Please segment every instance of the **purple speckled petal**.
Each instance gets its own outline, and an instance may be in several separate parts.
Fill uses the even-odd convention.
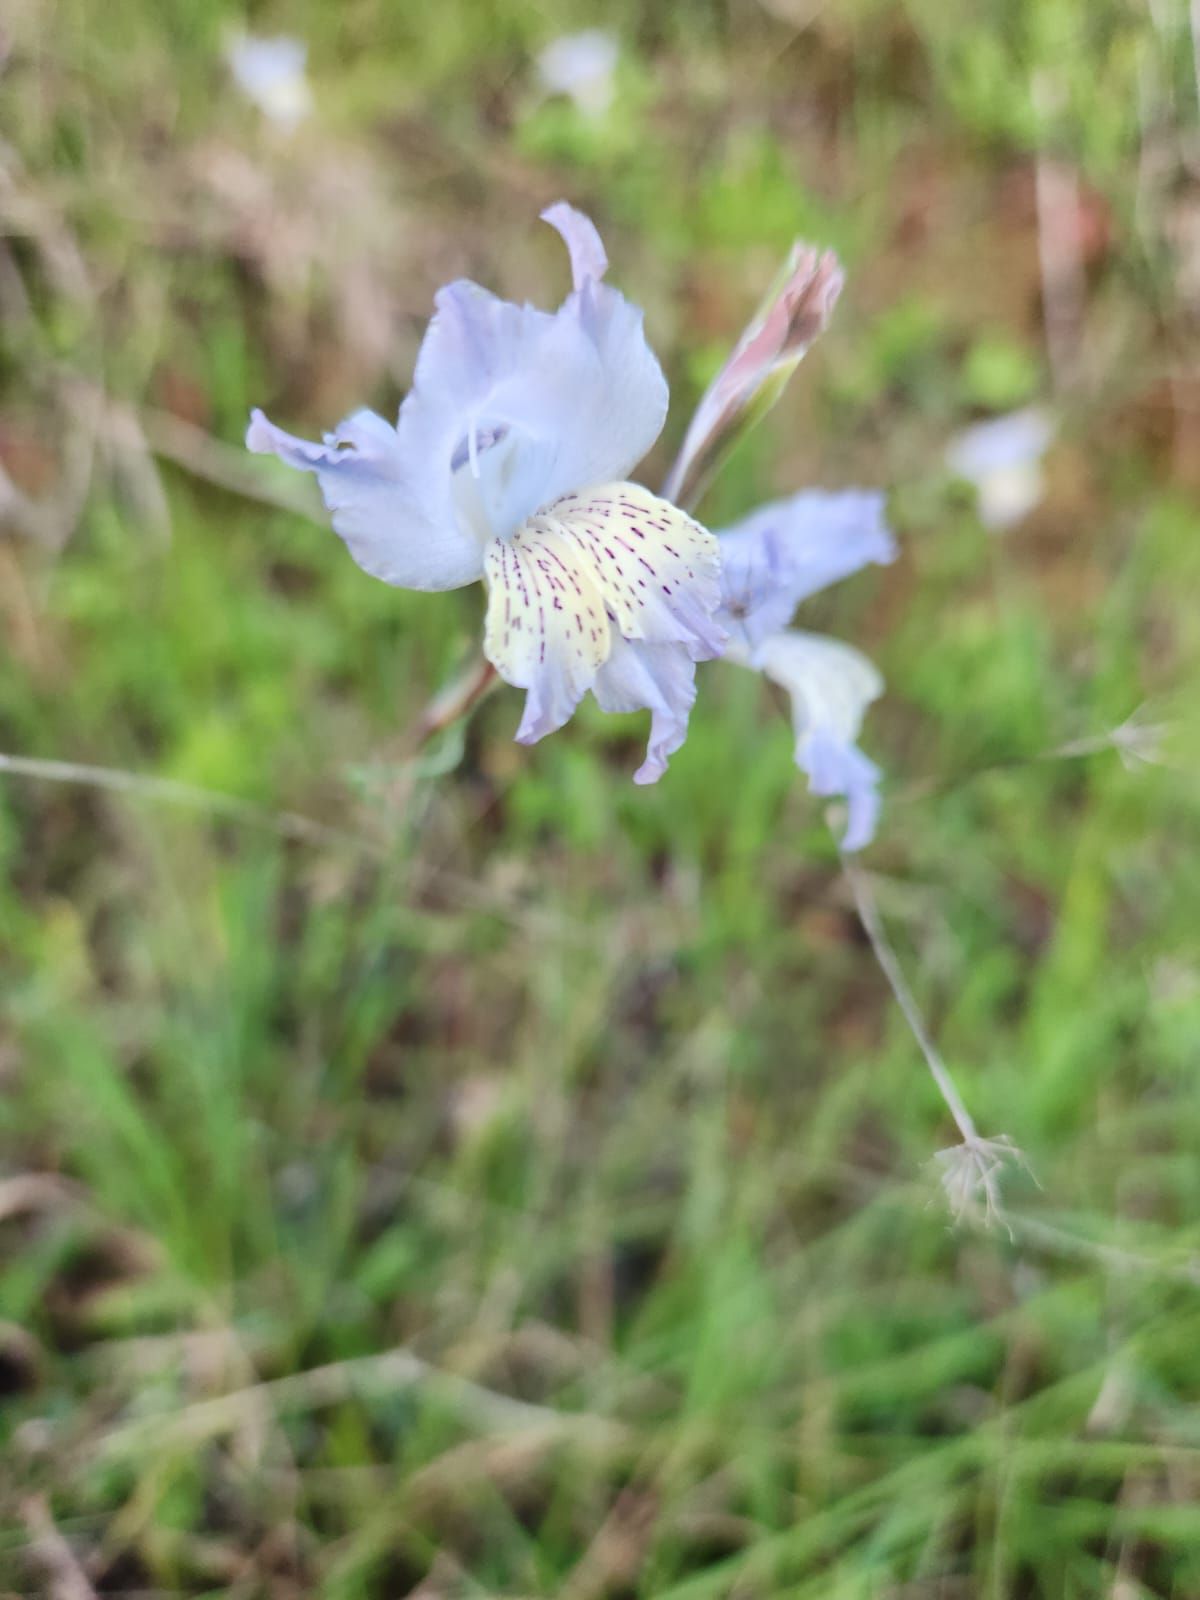
[[[510,540],[494,540],[485,554],[489,592],[485,652],[505,680],[529,691],[517,739],[532,743],[565,722],[588,687],[594,687],[602,705],[627,709],[647,705],[659,718],[643,782],[660,775],[682,703],[675,687],[680,669],[675,663],[669,681],[664,676],[673,659],[622,650],[622,642],[670,649],[684,663],[720,655],[727,640],[713,620],[719,594],[718,541],[683,513],[636,485],[617,483],[565,496],[525,523]],[[661,659],[665,663],[655,676],[650,666]]]

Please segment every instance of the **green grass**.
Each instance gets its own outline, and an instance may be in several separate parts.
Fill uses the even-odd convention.
[[[0,752],[114,768],[246,801],[243,813],[0,773],[0,1589],[42,1593],[50,1518],[98,1595],[652,1597],[657,1600],[1194,1596],[1200,1592],[1200,934],[1195,692],[1200,645],[1195,282],[1186,254],[1197,89],[1185,6],[1033,5],[608,8],[624,50],[614,113],[598,124],[537,96],[530,57],[550,36],[597,18],[570,4],[276,7],[253,24],[309,38],[318,115],[289,142],[267,132],[226,81],[222,7],[127,0],[104,18],[80,0],[34,0],[16,20],[4,79],[0,257],[0,461],[25,491],[53,498],[48,525],[0,528]],[[802,619],[869,649],[889,679],[864,740],[889,775],[882,831],[865,860],[898,953],[983,1133],[1010,1135],[1031,1163],[1006,1175],[1007,1226],[951,1226],[930,1161],[955,1134],[865,941],[818,805],[805,794],[776,705],[750,674],[707,667],[689,741],[655,790],[632,786],[641,724],[588,712],[532,751],[512,744],[519,697],[503,689],[414,760],[410,733],[429,697],[469,659],[482,620],[479,592],[419,597],[369,582],[312,521],[210,481],[230,469],[265,493],[297,486],[235,453],[251,403],[313,431],[364,401],[389,411],[403,390],[434,288],[458,271],[548,304],[563,287],[562,262],[536,211],[561,193],[592,210],[673,381],[673,412],[649,481],[795,232],[839,248],[851,279],[833,328],[703,508],[714,525],[803,482],[887,486],[904,556],[811,604]],[[1054,157],[1078,177],[1086,213],[1081,354],[1041,508],[1010,535],[988,535],[939,463],[948,436],[981,413],[1053,395],[1041,310],[1034,165]],[[1045,754],[1116,727],[1139,708],[1168,727],[1161,764]],[[201,429],[200,473],[152,454],[166,411]],[[335,831],[297,838],[283,812]]]

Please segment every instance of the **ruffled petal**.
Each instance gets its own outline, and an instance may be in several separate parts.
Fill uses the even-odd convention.
[[[644,785],[656,782],[666,770],[669,758],[686,740],[690,711],[695,699],[695,663],[685,648],[678,645],[631,642],[615,635],[610,656],[598,672],[592,690],[603,711],[622,714],[648,708],[652,716],[645,761],[634,774],[633,782]]]
[[[882,693],[883,681],[875,666],[861,653],[839,641],[798,631],[785,631],[765,640],[751,656],[739,656],[745,665],[753,665],[786,690],[791,698],[796,764],[808,775],[812,792],[821,796],[842,795],[848,801],[849,818],[842,848],[860,850],[873,836],[878,810],[879,769],[855,746],[867,706]]]
[[[568,245],[576,288],[556,314],[509,304],[469,281],[456,282],[438,293],[434,316],[419,353],[412,390],[401,409],[398,430],[406,466],[429,514],[463,516],[478,535],[506,537],[533,513],[567,491],[624,478],[653,445],[665,420],[668,391],[659,363],[645,341],[642,313],[600,280],[607,263],[598,233],[586,217],[561,202],[546,214]]]
[[[873,562],[886,564],[895,558],[895,543],[885,522],[883,494],[874,491],[848,490],[835,492],[805,491],[762,507],[720,536],[722,555],[723,624],[752,650],[788,624],[797,606],[815,592]]]
[[[430,509],[415,495],[396,430],[375,413],[362,409],[344,420],[320,445],[300,439],[277,427],[255,409],[246,436],[247,448],[257,453],[273,453],[293,467],[315,473],[335,529],[364,571],[392,585],[421,590],[446,590],[474,582],[482,575],[482,544],[461,530],[454,519],[430,516]]]
[[[546,215],[568,245],[575,288],[556,314],[508,303],[465,279],[440,290],[396,429],[368,410],[355,413],[319,446],[288,435],[254,411],[247,439],[249,449],[277,454],[290,465],[316,473],[336,528],[366,571],[401,586],[428,589],[456,587],[480,577],[483,548],[492,537],[507,538],[535,512],[567,492],[624,478],[649,449],[663,427],[668,395],[661,368],[645,340],[641,312],[600,281],[608,263],[596,227],[582,214],[559,202]]]
[[[839,741],[824,732],[814,732],[806,741],[802,759],[798,753],[798,763],[808,776],[810,792],[818,796],[840,796],[846,800],[847,820],[841,849],[854,853],[866,847],[874,838],[881,804],[878,788],[881,775],[878,767],[855,745]]]
[[[589,686],[603,705],[616,709],[650,708],[654,717],[650,753],[638,781],[652,781],[664,770],[667,755],[681,743],[691,702],[691,674],[682,665],[721,654],[726,639],[712,618],[719,598],[719,551],[716,539],[684,514],[636,485],[620,483],[563,497],[523,524],[511,539],[492,541],[484,560],[489,589],[485,652],[504,680],[527,690],[526,706],[517,738],[530,743],[565,723]],[[662,655],[622,650],[622,643],[663,647]],[[597,675],[611,661],[602,683]]]

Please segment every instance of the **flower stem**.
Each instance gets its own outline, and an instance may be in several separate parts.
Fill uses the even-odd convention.
[[[866,874],[847,855],[841,854],[842,866],[853,897],[858,916],[876,959],[887,981],[943,1099],[965,1144],[974,1145],[979,1139],[977,1128],[961,1097],[948,1069],[929,1033],[894,949],[888,939]]]

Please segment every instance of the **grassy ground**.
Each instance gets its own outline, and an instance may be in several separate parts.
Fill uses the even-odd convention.
[[[253,23],[310,40],[317,114],[287,139],[235,95],[220,57],[227,6],[19,0],[0,82],[0,457],[14,485],[0,533],[0,751],[162,779],[150,794],[0,772],[0,1387],[0,1591],[66,1596],[593,1597],[1182,1597],[1200,1595],[1200,869],[1193,701],[1200,644],[1200,270],[1195,56],[1184,3],[792,3],[607,8],[623,46],[614,110],[596,122],[536,91],[536,49],[596,13],[564,3],[276,6]],[[869,648],[890,682],[865,739],[889,775],[883,829],[865,864],[900,955],[983,1132],[1011,1136],[1036,1173],[1006,1179],[1007,1226],[950,1228],[930,1158],[955,1135],[863,937],[821,815],[796,776],[778,709],[750,674],[708,667],[690,741],[656,790],[629,784],[641,725],[591,713],[531,752],[512,745],[518,698],[505,690],[414,758],[412,728],[479,636],[479,592],[422,598],[370,583],[304,511],[306,487],[239,451],[250,403],[308,431],[402,393],[434,288],[460,271],[551,304],[564,284],[555,240],[532,219],[560,194],[592,210],[670,373],[676,404],[654,471],[794,233],[837,246],[851,278],[833,329],[703,508],[714,524],[804,482],[887,486],[904,557],[810,606],[806,620]],[[940,462],[957,427],[1034,399],[1059,408],[1046,501],[1012,533],[990,535]],[[1154,765],[1103,743],[1132,714],[1168,727]]]

